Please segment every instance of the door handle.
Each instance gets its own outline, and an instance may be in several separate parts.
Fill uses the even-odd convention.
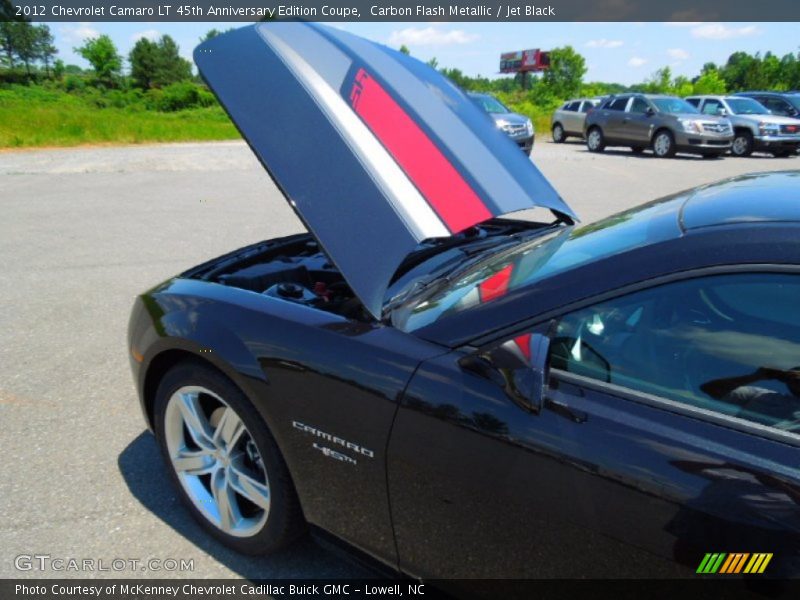
[[[588,420],[588,414],[584,412],[575,409],[562,402],[556,401],[549,397],[546,397],[544,403],[544,408],[551,410],[558,415],[563,417],[577,424],[582,424]]]

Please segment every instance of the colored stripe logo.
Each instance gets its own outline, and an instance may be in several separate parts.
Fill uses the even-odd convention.
[[[762,574],[773,557],[773,553],[706,553],[696,571],[699,574]]]
[[[413,119],[374,78],[361,67],[356,74],[349,96],[350,103],[354,110],[391,155],[453,234],[491,217],[491,213],[481,199],[454,166]]]

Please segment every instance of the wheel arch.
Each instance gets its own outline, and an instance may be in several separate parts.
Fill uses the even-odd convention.
[[[667,125],[662,124],[654,129],[651,136],[650,141],[651,146],[659,133],[664,132],[669,133],[673,141],[675,140],[675,132]]]

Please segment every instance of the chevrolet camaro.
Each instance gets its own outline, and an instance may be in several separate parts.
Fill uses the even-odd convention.
[[[732,573],[800,576],[800,171],[746,175],[677,194],[584,226],[531,161],[455,86],[431,67],[386,47],[319,24],[276,22],[245,27],[205,42],[194,52],[199,71],[309,232],[250,245],[190,269],[137,297],[128,329],[130,359],[145,419],[159,443],[171,477],[189,510],[210,534],[239,552],[266,555],[309,531],[414,578],[695,577],[711,560]]]

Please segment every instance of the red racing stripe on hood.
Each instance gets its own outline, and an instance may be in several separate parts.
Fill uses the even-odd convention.
[[[492,214],[472,188],[426,134],[385,89],[362,68],[356,74],[350,96],[350,102],[354,110],[384,146],[452,233],[456,233],[492,217]]]

